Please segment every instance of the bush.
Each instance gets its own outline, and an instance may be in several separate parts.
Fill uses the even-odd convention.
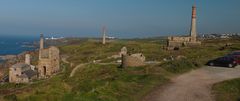
[[[187,59],[182,59],[180,60],[176,60],[167,62],[162,64],[161,67],[162,67],[169,72],[174,73],[183,73],[191,70],[194,69],[198,68],[199,64],[196,64],[198,63]]]

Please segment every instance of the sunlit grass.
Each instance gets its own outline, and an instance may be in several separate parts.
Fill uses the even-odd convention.
[[[216,101],[239,101],[240,99],[240,79],[232,79],[234,80],[230,80],[219,83],[214,85],[213,88],[214,93],[216,96]]]

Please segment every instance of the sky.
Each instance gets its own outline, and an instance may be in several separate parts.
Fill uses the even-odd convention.
[[[191,8],[194,3],[194,0],[0,0],[0,37],[5,35],[18,37],[19,36],[39,36],[39,33],[49,34],[53,33],[65,36],[95,37],[100,37],[101,35],[100,31],[102,26],[106,26],[108,30],[108,35],[110,36],[126,38],[129,37],[148,37],[172,35],[184,35],[189,33],[191,18]],[[197,10],[197,23],[198,33],[215,33],[236,32],[240,32],[240,12],[239,14],[240,6],[240,0],[196,0]]]

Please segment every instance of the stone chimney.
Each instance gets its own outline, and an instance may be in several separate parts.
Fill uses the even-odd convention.
[[[106,43],[106,27],[104,26],[102,30],[103,35],[102,40],[102,44],[105,45]]]
[[[40,50],[43,49],[44,49],[44,37],[42,33],[40,35]]]
[[[191,25],[190,32],[191,40],[192,42],[196,42],[197,40],[197,34],[196,21],[196,16],[197,18],[196,11],[196,5],[193,5],[192,8],[192,14]]]
[[[30,65],[31,63],[31,58],[30,54],[26,54],[25,57],[25,64],[26,64]]]

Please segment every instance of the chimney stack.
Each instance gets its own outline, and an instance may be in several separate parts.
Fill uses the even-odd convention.
[[[25,57],[25,64],[26,64],[30,65],[31,63],[30,58],[31,60],[31,58],[30,54],[26,54]]]
[[[44,37],[42,33],[40,35],[40,50],[43,49],[44,49]]]
[[[190,31],[191,41],[195,42],[196,40],[197,42],[197,34],[196,21],[196,16],[197,18],[196,11],[196,5],[193,5],[192,9],[192,13],[191,26]]]
[[[102,40],[102,44],[105,45],[106,43],[106,27],[104,26],[102,30],[103,35]]]

